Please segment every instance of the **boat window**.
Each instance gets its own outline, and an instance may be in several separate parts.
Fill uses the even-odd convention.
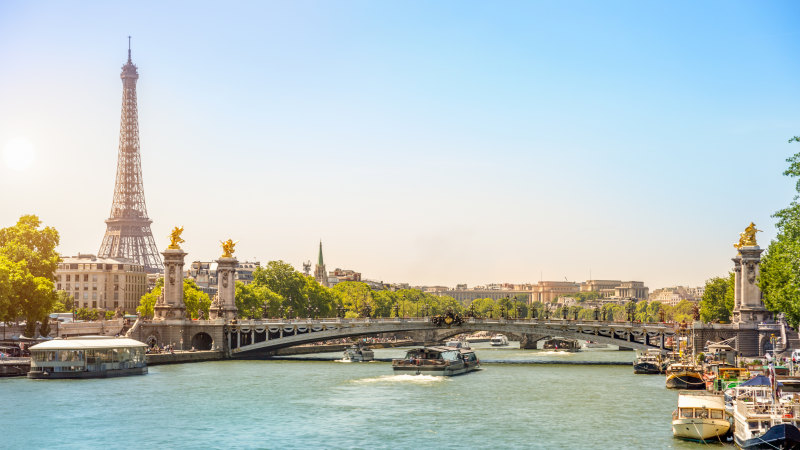
[[[691,408],[680,408],[680,416],[683,418],[693,418],[693,409]]]
[[[769,421],[761,421],[761,428],[765,429],[765,430],[770,428],[770,426],[771,426]]]
[[[758,429],[758,422],[756,421],[752,421],[748,422],[749,429],[753,430],[754,429]]]
[[[444,351],[446,352],[442,352],[441,357],[442,355],[442,359],[449,361],[456,361],[458,358],[458,353],[460,352],[454,351]]]
[[[715,410],[711,410],[711,418],[714,419],[722,419],[723,417],[723,411],[714,409]]]

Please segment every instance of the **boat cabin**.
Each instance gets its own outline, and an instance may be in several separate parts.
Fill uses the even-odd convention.
[[[147,373],[147,368],[145,356],[146,344],[129,338],[120,338],[101,336],[86,336],[79,338],[57,339],[31,346],[31,368],[27,378],[42,379],[73,378],[92,378],[143,374]]]

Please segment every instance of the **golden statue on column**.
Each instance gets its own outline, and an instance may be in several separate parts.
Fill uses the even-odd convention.
[[[744,232],[740,233],[740,238],[738,243],[734,244],[734,248],[740,249],[743,247],[753,246],[757,246],[756,235],[757,232],[761,232],[763,230],[758,230],[752,221],[751,224],[745,228]]]
[[[222,257],[225,258],[232,258],[233,256],[235,246],[239,241],[234,242],[231,238],[226,241],[219,241],[222,245],[223,252]]]
[[[167,249],[180,249],[179,244],[185,242],[181,237],[182,232],[184,231],[183,227],[175,227],[170,234],[170,240],[171,242]]]

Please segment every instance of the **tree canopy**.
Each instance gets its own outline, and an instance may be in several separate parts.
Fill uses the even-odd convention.
[[[26,334],[32,335],[37,321],[46,322],[47,316],[55,306],[58,298],[54,290],[53,279],[60,257],[55,249],[59,242],[59,233],[53,227],[42,227],[42,223],[36,215],[23,215],[18,221],[16,225],[0,229],[0,321],[12,321],[24,318],[28,324]]]
[[[783,174],[792,178],[799,178],[795,186],[796,194],[789,206],[776,212],[773,216],[777,218],[776,226],[778,233],[776,237],[769,245],[762,259],[761,268],[758,284],[762,292],[762,298],[766,307],[773,312],[783,312],[790,326],[797,327],[800,322],[800,204],[798,200],[800,193],[800,153],[797,153],[787,159],[789,166]],[[797,136],[788,141],[800,141]]]
[[[700,305],[700,317],[703,322],[725,322],[729,321],[734,307],[734,279],[735,274],[732,271],[727,277],[715,277],[706,281],[704,293]]]
[[[200,290],[194,280],[188,279],[183,279],[183,285],[184,303],[186,307],[187,316],[194,319],[199,318],[200,311],[203,311],[204,317],[208,318],[211,301],[208,295]],[[154,315],[154,307],[163,289],[164,283],[164,278],[160,277],[156,283],[156,287],[150,292],[142,296],[140,300],[140,304],[137,308],[137,312],[143,317],[152,318]]]

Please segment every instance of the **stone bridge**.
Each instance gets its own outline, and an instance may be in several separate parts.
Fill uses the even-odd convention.
[[[428,318],[390,318],[386,319],[244,320],[234,324],[226,324],[223,332],[226,346],[232,358],[256,358],[270,355],[274,351],[282,348],[329,340],[386,333],[393,334],[407,332],[431,331],[440,339],[459,334],[480,331],[521,335],[533,342],[553,336],[587,340],[636,349],[656,348],[669,350],[668,339],[676,334],[673,326],[660,323],[646,323],[551,320],[523,319],[486,319],[468,318],[462,325],[438,326]]]

